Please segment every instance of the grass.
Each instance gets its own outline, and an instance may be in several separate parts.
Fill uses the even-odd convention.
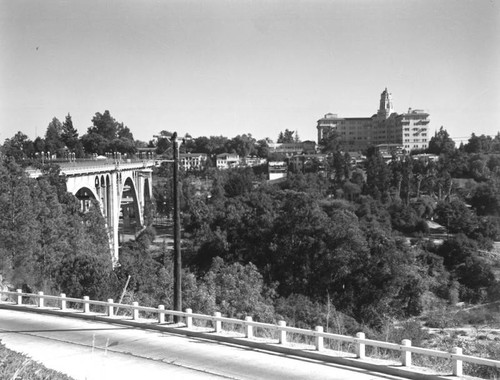
[[[19,380],[29,379],[32,380],[73,380],[73,378],[59,372],[46,368],[41,364],[22,354],[13,351],[6,348],[0,341],[0,379]]]

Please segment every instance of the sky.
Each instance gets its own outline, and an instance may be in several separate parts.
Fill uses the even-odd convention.
[[[68,112],[81,136],[85,134],[95,113],[108,110],[115,119],[129,127],[136,140],[149,141],[162,130],[177,131],[180,135],[232,137],[248,133],[257,139],[269,138],[276,140],[280,131],[295,130],[302,140],[317,140],[316,121],[331,111],[342,117],[369,117],[377,112],[381,92],[386,88],[392,94],[395,111],[401,114],[411,108],[429,111],[431,133],[443,126],[452,137],[467,139],[470,133],[496,135],[500,130],[500,2],[491,0],[251,0],[134,0],[43,0],[0,0],[0,143],[21,131],[30,138],[43,137],[53,116],[63,121]]]

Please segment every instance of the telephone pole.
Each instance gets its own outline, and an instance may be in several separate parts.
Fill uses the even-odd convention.
[[[182,297],[181,278],[182,264],[180,240],[181,240],[180,231],[180,213],[179,190],[179,180],[178,176],[179,166],[179,146],[182,141],[178,141],[176,132],[175,131],[171,138],[173,145],[173,162],[174,166],[173,171],[173,186],[174,208],[174,213],[173,217],[174,223],[174,295],[174,310],[178,311],[182,311]],[[180,316],[174,316],[174,320],[176,323],[180,322]]]

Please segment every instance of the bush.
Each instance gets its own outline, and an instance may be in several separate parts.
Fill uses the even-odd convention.
[[[375,333],[373,339],[396,343],[401,343],[402,339],[407,339],[411,340],[413,346],[423,347],[425,341],[430,338],[428,331],[423,328],[421,322],[415,319],[411,319],[398,324],[387,322],[379,332]]]

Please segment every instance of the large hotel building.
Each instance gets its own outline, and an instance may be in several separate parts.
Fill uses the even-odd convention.
[[[399,114],[394,112],[392,96],[385,88],[381,95],[379,111],[371,117],[339,117],[335,114],[328,113],[317,122],[318,143],[332,132],[336,131],[346,151],[363,151],[370,145],[381,146],[396,146],[406,151],[427,148],[429,139],[429,114],[424,111],[410,108],[407,113]]]

